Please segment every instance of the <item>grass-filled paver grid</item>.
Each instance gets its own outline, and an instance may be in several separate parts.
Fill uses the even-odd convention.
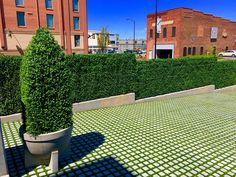
[[[225,94],[215,93],[192,96],[160,101],[136,104],[111,108],[82,112],[74,115],[74,125],[71,150],[71,157],[60,161],[60,171],[56,174],[51,174],[51,176],[115,176],[168,176],[172,177],[177,176],[185,177],[192,176],[197,176],[201,177],[206,176],[236,176],[236,90]],[[3,124],[3,130],[6,149],[7,161],[11,176],[44,176],[49,175],[49,169],[41,165],[35,169],[24,169],[23,162],[24,149],[18,134],[18,129],[22,123],[16,121],[15,123]]]

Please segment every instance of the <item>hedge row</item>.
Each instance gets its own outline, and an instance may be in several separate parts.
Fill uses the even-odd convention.
[[[73,70],[75,82],[75,102],[84,101],[112,96],[128,93],[133,91],[135,85],[134,81],[135,79],[135,75],[136,63],[135,56],[131,54],[101,54],[97,55],[78,55],[68,56],[68,60],[71,66],[70,66]]]
[[[106,54],[104,55],[75,55],[67,56],[68,64],[74,74],[74,87],[75,89],[74,102],[84,101],[111,96],[133,92],[135,92],[137,99],[178,91],[214,84],[218,88],[220,88],[236,84],[236,61],[217,61],[217,59],[213,57],[197,56],[188,58],[163,60],[141,61],[136,61],[134,55],[130,54]],[[14,113],[20,111],[19,78],[19,73],[20,57],[0,57],[0,64],[1,68],[0,75],[1,80],[0,91],[1,94],[0,99],[0,115],[5,115]]]
[[[16,113],[21,111],[21,104],[20,99],[21,101],[20,94],[20,87],[19,83],[20,67],[21,57],[3,56],[1,56],[0,59],[0,115],[6,115]]]
[[[145,61],[137,63],[137,75],[136,98],[143,98],[158,95],[179,91],[194,88],[212,84],[214,84],[214,79],[212,71],[217,68],[216,65],[216,59],[209,58],[203,59],[196,58],[194,59],[189,59],[167,60],[163,60],[151,61],[147,62]]]

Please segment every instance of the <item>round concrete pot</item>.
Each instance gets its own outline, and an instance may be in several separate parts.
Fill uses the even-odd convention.
[[[23,136],[24,141],[25,145],[29,152],[30,153],[33,155],[47,155],[56,150],[58,150],[60,156],[65,154],[63,153],[66,152],[70,146],[70,144],[72,129],[74,127],[70,127],[59,131],[46,134],[42,134],[35,137],[27,133],[24,133]]]

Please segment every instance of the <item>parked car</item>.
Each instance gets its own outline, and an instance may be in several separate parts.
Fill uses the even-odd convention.
[[[138,50],[132,50],[127,49],[127,50],[123,52],[125,53],[135,53],[136,55],[137,51]]]
[[[226,50],[228,51],[220,52],[218,55],[218,56],[223,57],[236,57],[236,50]]]

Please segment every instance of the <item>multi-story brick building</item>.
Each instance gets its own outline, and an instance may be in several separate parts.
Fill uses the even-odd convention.
[[[67,54],[76,53],[88,53],[88,36],[87,23],[86,0],[0,0],[0,54],[13,55],[18,54],[25,50],[36,30],[40,27],[47,27]]]
[[[199,55],[206,54],[214,50],[217,53],[229,49],[236,49],[236,22],[235,22],[218,17],[191,9],[187,8],[177,8],[158,13],[157,28],[157,32],[161,32],[156,35],[157,39],[157,56],[161,58],[175,58],[188,55]],[[155,14],[149,14],[147,17],[147,59],[150,59],[154,57],[155,35]]]

